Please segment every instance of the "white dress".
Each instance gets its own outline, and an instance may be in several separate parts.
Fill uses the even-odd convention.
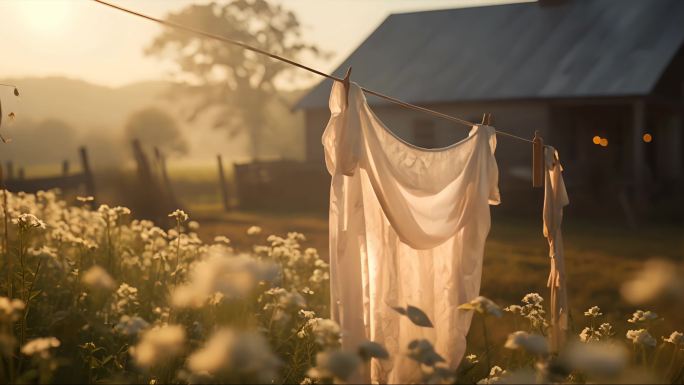
[[[446,148],[433,150],[423,149],[404,142],[388,130],[369,108],[362,90],[354,83],[350,87],[348,108],[345,104],[344,87],[335,81],[330,98],[331,117],[323,136],[327,168],[332,176],[329,219],[332,316],[343,328],[343,349],[354,350],[363,340],[372,340],[385,346],[391,355],[390,360],[374,360],[360,382],[400,383],[421,382],[420,367],[404,354],[411,340],[423,338],[433,342],[436,351],[445,358],[454,369],[463,357],[472,313],[457,310],[457,306],[477,297],[480,289],[484,244],[490,228],[490,204],[499,204],[498,170],[494,154],[496,143],[495,129],[487,126],[473,126],[467,138]],[[435,327],[422,329],[390,307],[412,305],[424,310]]]

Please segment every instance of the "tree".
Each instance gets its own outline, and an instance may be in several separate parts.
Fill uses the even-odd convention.
[[[2,145],[1,159],[14,161],[16,165],[30,165],[55,163],[75,155],[78,148],[78,133],[70,124],[58,119],[49,119],[38,121],[33,121],[23,118],[7,130],[7,135],[11,140],[11,145]]]
[[[157,108],[150,107],[138,111],[132,114],[129,118],[125,128],[126,137],[130,139],[137,138],[143,144],[150,146],[155,146],[170,153],[182,154],[186,154],[188,150],[188,145],[186,140],[174,119],[167,113]]]
[[[153,55],[171,55],[178,65],[180,77],[186,80],[175,92],[190,97],[193,107],[189,114],[190,121],[203,113],[212,114],[214,127],[225,129],[231,137],[245,130],[249,135],[252,156],[257,158],[261,150],[262,136],[269,123],[264,107],[273,102],[286,103],[279,96],[277,90],[278,81],[289,75],[294,75],[293,67],[287,64],[242,48],[218,41],[206,39],[186,32],[167,29],[153,41],[146,53]],[[306,54],[317,56],[324,55],[314,46],[302,40],[300,24],[295,14],[279,5],[272,4],[265,0],[233,0],[223,4],[211,3],[203,5],[191,5],[175,13],[170,13],[166,19],[172,22],[190,26],[218,35],[229,37],[281,56],[295,60]]]

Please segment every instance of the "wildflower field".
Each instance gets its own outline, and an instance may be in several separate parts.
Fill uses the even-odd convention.
[[[326,383],[351,381],[367,360],[391,358],[383,347],[369,340],[354,351],[340,350],[341,329],[328,317],[328,265],[300,232],[272,235],[251,224],[226,234],[206,230],[181,210],[169,214],[169,224],[163,225],[137,219],[126,207],[91,206],[90,198],[82,198],[70,205],[56,192],[14,193],[2,191],[2,248],[0,300],[0,383],[114,382],[119,383]],[[599,294],[599,306],[572,301],[573,313],[566,349],[551,353],[545,338],[548,326],[543,296],[536,293],[522,294],[518,303],[498,303],[481,296],[460,308],[475,313],[466,356],[457,368],[450,368],[428,340],[415,340],[402,352],[422,368],[425,383],[495,383],[684,382],[684,336],[670,318],[680,321],[684,295],[681,267],[665,259],[632,262],[640,268],[627,280],[614,286],[618,296],[610,310]],[[525,277],[510,277],[496,285],[496,273],[485,268],[483,295],[499,300],[503,291],[516,293],[527,288],[512,286]],[[408,306],[400,310],[418,327],[431,327],[431,322],[418,307]],[[487,253],[498,253],[511,264],[522,263],[521,251],[494,245]],[[570,285],[570,291],[591,286],[584,270],[576,271],[582,281]],[[587,260],[588,270],[597,268]]]

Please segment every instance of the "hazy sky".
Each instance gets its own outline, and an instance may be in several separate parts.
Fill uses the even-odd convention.
[[[88,0],[0,0],[0,35],[2,39],[2,51],[0,63],[0,78],[27,76],[45,76],[56,75],[82,79],[99,84],[117,86],[141,80],[163,79],[173,68],[173,63],[153,57],[145,57],[143,50],[161,30],[156,24],[123,13]],[[511,2],[507,0],[280,0],[283,4],[295,12],[303,23],[305,36],[322,47],[335,53],[329,61],[307,63],[327,71],[332,70],[343,59],[391,13]],[[158,17],[190,3],[203,3],[207,1],[175,0],[111,0],[111,2]]]

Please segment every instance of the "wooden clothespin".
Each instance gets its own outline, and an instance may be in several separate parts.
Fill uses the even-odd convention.
[[[482,119],[482,123],[480,124],[484,125],[491,126],[492,122],[492,117],[491,113],[484,113]]]
[[[348,106],[349,97],[350,83],[350,76],[352,69],[351,65],[347,70],[342,82],[343,85],[345,89],[345,105]]]
[[[534,188],[538,188],[543,186],[544,180],[545,163],[543,149],[544,145],[543,138],[539,135],[539,131],[535,131],[535,134],[533,140],[532,167],[532,184]]]

